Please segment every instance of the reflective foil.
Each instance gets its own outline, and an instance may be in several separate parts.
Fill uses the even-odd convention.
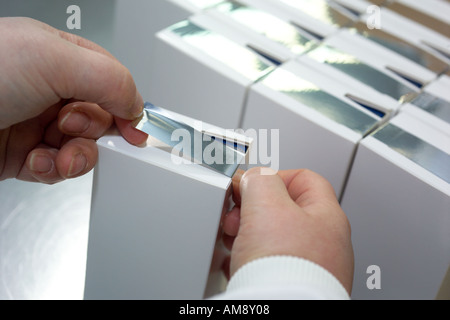
[[[243,5],[236,1],[230,1],[219,5],[215,9],[230,17],[234,20],[248,28],[262,35],[271,40],[284,46],[295,54],[300,54],[311,48],[316,43],[312,38],[300,33],[299,29],[292,25],[266,12]]]
[[[388,124],[373,135],[373,137],[384,143],[397,152],[449,183],[450,183],[450,155],[428,143],[392,124]]]
[[[171,153],[176,157],[184,158],[185,160],[208,167],[229,177],[232,177],[240,165],[244,162],[248,149],[248,145],[241,141],[237,141],[228,137],[209,134],[199,130],[185,123],[181,120],[176,118],[176,115],[152,104],[147,102],[145,103],[143,115],[136,127],[138,129],[150,135],[150,145],[154,146]]]
[[[428,93],[424,92],[411,101],[411,105],[412,104],[426,111],[447,122],[450,123],[450,102],[435,96]]]
[[[378,120],[372,117],[358,109],[331,95],[321,89],[312,83],[304,80],[292,73],[282,69],[278,69],[265,78],[261,83],[277,91],[284,93],[302,104],[318,112],[332,120],[349,128],[362,135],[366,134],[377,124]]]
[[[329,65],[369,86],[380,92],[385,94],[399,101],[402,101],[411,95],[416,93],[416,91],[384,73],[364,63],[357,58],[351,55],[334,48],[327,45],[322,45],[307,53],[308,56],[321,63]]]
[[[448,64],[430,53],[412,44],[381,29],[369,29],[366,23],[359,22],[352,26],[352,30],[353,30],[362,36],[383,46],[401,55],[410,60],[411,60],[428,69],[439,74],[443,73],[449,68]]]
[[[326,24],[335,26],[340,27],[344,27],[349,25],[352,23],[353,19],[346,15],[341,12],[332,6],[326,1],[322,0],[280,0],[280,2],[284,3]]]
[[[209,55],[227,66],[251,80],[256,80],[263,76],[272,70],[274,66],[263,60],[255,53],[249,49],[245,48],[218,34],[200,27],[189,21],[183,21],[172,26],[170,29],[174,34],[180,37],[189,44],[199,49],[204,53]]]

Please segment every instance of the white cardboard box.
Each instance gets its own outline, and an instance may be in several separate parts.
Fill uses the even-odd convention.
[[[180,33],[179,24],[163,31],[158,34],[156,46],[155,59],[152,63],[151,82],[149,86],[149,95],[156,104],[167,106],[171,110],[218,124],[223,127],[235,128],[240,126],[248,87],[281,63],[291,60],[313,47],[317,42],[314,37],[290,23],[268,11],[259,8],[254,1],[224,2],[195,15],[190,16],[188,21],[180,24],[188,24],[192,31]],[[192,29],[197,29],[195,36]]]
[[[388,8],[381,8],[382,28],[387,31],[411,42],[437,55],[448,62],[450,61],[448,57],[450,53],[450,37],[443,35],[443,34],[430,29],[422,25],[418,22],[402,16]],[[367,19],[364,16],[362,20]]]
[[[157,34],[155,49],[155,58],[151,65],[151,76],[149,97],[158,105],[164,105],[170,110],[230,129],[239,127],[248,87],[258,79],[274,69],[274,65],[253,51],[239,44],[216,32],[190,21],[185,20]]]
[[[384,28],[374,28],[365,21],[360,20],[354,23],[349,29],[352,32],[358,35],[376,43],[388,49],[393,51],[407,59],[410,60],[439,75],[446,72],[449,68],[449,61],[440,55],[430,50],[413,43],[409,39],[405,39],[391,33]]]
[[[399,110],[402,105],[413,97],[420,93],[420,89],[408,81],[401,78],[390,72],[385,68],[383,63],[377,63],[373,61],[367,61],[332,46],[322,43],[320,46],[295,59],[300,63],[312,67],[319,72],[328,75],[330,86],[334,83],[343,83],[347,86],[352,87],[357,93],[360,88],[365,87],[367,92],[371,92],[369,101],[379,106],[393,115]]]
[[[351,25],[358,17],[354,15],[349,11],[333,2],[324,0],[268,0],[264,1],[256,0],[241,0],[246,4],[254,6],[262,10],[266,10],[295,25],[299,28],[315,36],[320,40],[333,34],[341,28]]]
[[[331,0],[331,1],[341,5],[346,8],[359,15],[366,13],[370,11],[371,11],[371,7],[375,5],[378,6],[382,6],[386,5],[388,0]]]
[[[329,180],[335,189],[338,196],[341,194],[357,144],[364,136],[384,120],[361,106],[347,97],[348,93],[361,96],[370,101],[370,93],[362,85],[356,91],[344,83],[334,81],[326,74],[306,65],[291,61],[278,68],[261,81],[252,86],[250,90],[243,123],[244,130],[265,130],[270,133],[274,130],[279,130],[279,143],[267,148],[272,156],[279,156],[279,169],[290,169],[307,168],[317,172]],[[259,161],[259,165],[274,165]],[[367,92],[368,96],[363,95]]]
[[[450,73],[447,75],[442,75],[435,81],[429,84],[425,89],[425,91],[431,94],[441,98],[447,101],[450,101],[450,93],[448,89],[450,86]]]
[[[352,32],[347,29],[343,29],[328,38],[322,43],[333,47],[354,56],[363,62],[374,67],[399,80],[399,81],[408,80],[409,84],[413,83],[416,86],[423,87],[437,79],[439,74],[430,70],[411,60],[407,59],[403,56],[391,50],[365,38],[356,33]]]
[[[447,21],[450,14],[450,4],[444,0],[429,0],[425,2],[421,0],[399,0],[397,1],[417,10],[427,14],[428,15],[442,21]]]
[[[220,269],[224,257],[219,240],[219,228],[222,214],[229,209],[231,192],[231,177],[199,164],[174,161],[172,153],[155,146],[157,143],[149,137],[149,145],[145,147],[136,147],[129,144],[119,135],[113,132],[98,140],[99,160],[94,173],[94,178],[86,274],[85,299],[201,299],[219,293],[225,283]],[[217,127],[206,125],[209,131]]]
[[[407,113],[412,115],[416,117],[422,121],[427,123],[431,126],[444,133],[450,136],[450,102],[430,94],[426,92],[423,92],[410,103],[402,107],[401,112]]]
[[[450,137],[434,127],[407,113],[402,112],[385,127],[360,143],[341,205],[348,216],[352,227],[352,236],[355,254],[355,275],[352,298],[357,299],[435,299],[450,263]],[[378,274],[373,274],[374,270],[378,270]]]
[[[317,42],[315,38],[308,33],[298,28],[289,21],[282,18],[269,11],[257,7],[253,1],[228,1],[217,5],[207,10],[202,14],[191,17],[191,21],[221,34],[245,47],[251,48],[259,54],[277,63],[282,63],[290,60],[312,48]]]
[[[450,77],[443,75],[435,81],[426,86],[422,92],[409,103],[402,106],[401,111],[413,115],[418,118],[423,122],[427,122],[433,127],[449,135],[450,135],[450,95],[448,89],[450,86]]]
[[[448,24],[448,15],[450,11],[450,6],[447,2],[438,0],[422,1],[412,0],[390,1],[381,1],[380,8],[373,4],[374,1],[356,0],[332,0],[354,11],[360,15],[360,21],[364,23],[371,23],[376,22],[380,24],[377,27],[386,32],[400,38],[437,56],[444,61],[450,63],[449,55],[450,51],[450,40]],[[391,10],[393,6],[405,5],[418,11],[420,15],[411,16],[407,11],[403,15]],[[447,26],[438,31],[421,24],[421,22],[426,22],[427,24],[431,21],[430,18],[436,20],[437,25],[447,22]],[[428,21],[422,21],[421,13],[429,16],[424,19]]]

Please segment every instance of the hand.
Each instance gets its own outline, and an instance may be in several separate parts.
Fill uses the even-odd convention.
[[[322,177],[310,171],[304,170],[281,171],[277,174],[262,175],[259,167],[245,173],[242,178],[238,175],[233,181],[234,195],[236,205],[223,219],[224,243],[231,251],[230,272],[232,276],[240,267],[253,260],[268,256],[285,255],[303,258],[318,264],[327,270],[339,280],[350,294],[352,286],[354,262],[349,223],[337,200],[332,186]]]
[[[131,143],[137,145],[146,141],[147,135],[134,129],[130,123],[142,113],[143,99],[137,91],[129,71],[105,50],[99,46],[83,38],[57,30],[41,22],[27,18],[0,18],[0,180],[11,178],[48,183],[54,183],[64,179],[77,177],[91,171],[97,160],[97,149],[95,141],[115,122],[122,135]]]

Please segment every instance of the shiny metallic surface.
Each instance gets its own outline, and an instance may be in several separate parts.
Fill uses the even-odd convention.
[[[397,152],[449,183],[450,183],[450,155],[413,135],[394,125],[388,124],[373,135],[375,138],[384,143]]]
[[[329,65],[350,76],[371,87],[380,92],[400,101],[412,94],[416,91],[412,89],[393,78],[382,72],[362,62],[358,58],[327,45],[322,45],[307,53],[308,56],[321,63]]]
[[[0,181],[0,299],[82,299],[83,295],[85,274],[90,206],[91,201],[92,173],[77,179],[69,180],[52,186],[13,180]]]
[[[428,112],[449,123],[450,123],[450,102],[432,95],[428,93],[424,92],[415,98],[411,103],[412,104]]]
[[[218,34],[202,28],[189,21],[183,21],[172,26],[170,29],[174,34],[182,38],[183,40],[231,68],[251,80],[256,80],[273,70],[274,66],[263,60],[255,53],[250,50],[245,48]]]
[[[449,38],[450,38],[450,23],[442,21],[431,16],[414,8],[399,2],[394,2],[387,6],[387,8],[401,15],[425,26]]]
[[[333,7],[330,3],[324,0],[280,0],[280,2],[284,3],[292,7],[293,9],[298,10],[320,21],[329,25],[333,25],[339,27],[343,27],[347,26],[352,23],[353,19],[348,15],[347,15]]]
[[[437,57],[413,44],[393,35],[382,29],[369,29],[366,23],[359,21],[350,28],[360,35],[385,47],[421,65],[430,70],[439,74],[443,73],[449,68],[448,64]]]
[[[283,45],[295,54],[300,54],[311,48],[316,43],[312,38],[302,34],[298,28],[266,12],[241,4],[237,1],[231,1],[218,5],[215,9],[230,17],[237,22],[275,42]]]
[[[198,130],[176,118],[176,116],[168,113],[163,109],[155,106],[147,102],[144,106],[144,115],[135,128],[149,134],[154,140],[153,145],[175,155],[179,155],[188,160],[205,166],[221,173],[229,177],[232,177],[246,156],[247,146],[242,144],[237,141],[229,141],[220,137],[213,136]]]
[[[374,117],[372,117],[358,109],[329,94],[312,83],[308,82],[293,74],[285,70],[279,69],[271,73],[261,83],[277,91],[282,92],[292,98],[304,105],[318,112],[334,121],[347,127],[363,135],[372,129],[379,120]]]

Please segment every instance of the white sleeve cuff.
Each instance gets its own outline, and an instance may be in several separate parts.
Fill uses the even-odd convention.
[[[289,300],[293,299],[298,300],[349,300],[350,298],[347,292],[340,282],[329,272],[320,266],[310,261],[296,257],[286,256],[272,256],[255,260],[245,265],[239,269],[229,281],[226,292],[215,298],[219,299],[238,300],[244,299],[253,300]]]

